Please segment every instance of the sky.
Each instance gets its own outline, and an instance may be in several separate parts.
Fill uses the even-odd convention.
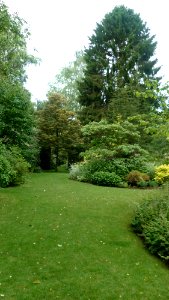
[[[168,10],[169,12],[169,0],[155,0],[157,1],[145,0],[58,0],[3,0],[8,7],[11,13],[17,12],[20,18],[23,18],[27,23],[31,36],[28,42],[28,49],[29,53],[34,55],[41,59],[40,65],[34,66],[28,66],[27,71],[28,77],[26,87],[31,93],[32,97],[32,101],[42,100],[46,100],[46,95],[49,90],[49,84],[53,82],[55,77],[63,67],[67,66],[70,62],[74,60],[76,51],[82,50],[86,47],[88,47],[89,39],[96,27],[96,23],[100,23],[106,14],[112,11],[115,6],[120,5],[125,5],[126,7],[134,9],[135,12],[140,14],[141,19],[145,22],[150,30],[151,35],[155,35],[155,39],[158,43],[155,55],[158,60],[158,65],[162,66],[160,73],[163,77],[165,82],[169,80],[169,41],[168,37],[169,25]]]

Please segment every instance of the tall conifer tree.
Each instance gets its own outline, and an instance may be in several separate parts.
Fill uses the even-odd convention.
[[[103,117],[106,115],[110,102],[112,107],[117,100],[117,94],[118,96],[118,107],[120,107],[120,101],[121,99],[124,106],[124,94],[130,95],[126,101],[128,106],[135,107],[139,104],[137,109],[134,109],[134,113],[138,111],[138,112],[150,110],[152,105],[158,105],[151,99],[146,99],[146,105],[142,103],[142,99],[136,99],[134,95],[134,91],[145,88],[145,80],[160,80],[157,77],[157,73],[160,68],[156,67],[157,59],[154,59],[155,50],[157,44],[154,40],[154,36],[150,36],[150,32],[145,23],[141,20],[140,15],[135,13],[134,11],[123,6],[118,7],[115,7],[113,11],[107,14],[100,24],[98,24],[93,35],[91,37],[89,47],[85,52],[85,56],[86,68],[84,74],[84,79],[79,84],[79,102],[83,107],[81,114],[81,118],[85,124],[86,123],[91,120],[99,121]],[[122,91],[123,96],[120,96],[120,91]],[[131,112],[129,107],[128,112],[129,110],[128,116]]]

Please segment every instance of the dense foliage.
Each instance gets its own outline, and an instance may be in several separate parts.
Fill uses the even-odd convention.
[[[25,67],[27,64],[36,62],[35,58],[27,53],[27,48],[26,41],[29,36],[29,32],[25,25],[26,23],[23,19],[19,18],[18,14],[11,15],[8,10],[7,6],[1,1],[0,6],[0,77],[6,79],[10,82],[14,83],[23,82],[26,80],[26,76]]]
[[[30,93],[25,89],[24,84],[26,80],[26,75],[25,66],[31,63],[36,63],[36,58],[28,54],[26,44],[27,39],[29,36],[29,32],[25,26],[26,22],[23,21],[17,14],[11,15],[8,10],[7,6],[1,1],[0,6],[0,140],[2,143],[0,147],[1,157],[0,186],[7,186],[21,183],[23,181],[24,173],[27,172],[28,165],[22,156],[31,163],[36,160],[35,155],[33,155],[31,149],[35,148],[35,131],[34,110]],[[37,153],[37,149],[33,154]]]
[[[116,110],[116,114],[122,114],[123,111],[129,115],[133,115],[139,113],[149,112],[152,106],[157,106],[158,102],[151,97],[147,97],[146,102],[143,96],[136,97],[136,91],[146,91],[145,81],[148,79],[149,81],[157,79],[157,73],[159,69],[156,65],[157,61],[154,57],[156,47],[156,43],[151,35],[149,30],[138,14],[134,13],[134,11],[123,6],[115,7],[113,11],[107,14],[99,25],[98,23],[94,33],[90,38],[89,48],[86,49],[84,58],[86,63],[86,67],[84,71],[84,77],[79,84],[79,102],[84,107],[80,115],[83,122],[86,123],[93,120],[98,121],[107,115],[107,109]]]
[[[15,84],[9,82],[5,80],[1,80],[0,83],[0,137],[3,143],[10,145],[16,145],[23,149],[27,145],[29,145],[29,141],[33,133],[34,127],[34,115],[33,106],[30,100],[30,93],[20,84],[15,83]]]
[[[80,105],[78,102],[79,92],[78,87],[78,83],[82,81],[85,66],[83,50],[78,52],[76,52],[76,59],[73,61],[69,63],[69,65],[61,69],[60,73],[56,74],[54,82],[50,85],[50,93],[57,93],[61,94],[65,97],[66,101],[65,105],[66,105],[67,109],[72,111],[76,111],[80,110]]]
[[[25,26],[25,22],[16,15],[9,14],[7,6],[1,2],[0,7],[0,139],[10,158],[23,159],[30,163],[31,170],[41,167],[45,169],[57,168],[60,164],[71,164],[80,160],[81,162],[71,167],[70,178],[93,183],[98,185],[119,186],[135,185],[143,187],[147,183],[153,185],[162,183],[168,178],[165,174],[160,180],[160,172],[155,171],[155,164],[168,164],[169,160],[168,155],[169,138],[168,133],[169,116],[167,103],[168,91],[168,85],[160,89],[159,83],[157,61],[154,57],[156,44],[146,25],[134,11],[123,6],[115,7],[113,11],[106,15],[102,22],[98,24],[90,40],[89,48],[76,54],[76,60],[60,71],[50,88],[47,101],[38,101],[36,114],[32,104],[30,93],[25,89],[24,84],[26,77],[25,68],[27,64],[36,62],[35,58],[27,53],[26,43],[29,33]],[[11,173],[8,162],[4,167],[2,162],[1,176],[6,168]],[[13,181],[8,178],[5,185]],[[19,156],[15,155],[16,148]],[[3,151],[4,163],[6,159]],[[83,123],[78,119],[79,115]]]
[[[49,97],[48,101],[44,103],[42,109],[38,110],[37,114],[38,118],[38,131],[39,145],[41,149],[41,164],[44,169],[51,169],[53,159],[55,159],[54,165],[56,169],[62,163],[66,160],[69,162],[73,161],[74,153],[78,152],[78,148],[81,142],[80,137],[80,124],[73,112],[69,111],[65,108],[65,99],[61,94],[51,93]]]
[[[1,142],[0,147],[0,187],[4,187],[18,185],[24,182],[25,180],[25,176],[28,171],[29,165],[23,158],[18,147],[12,147],[8,150]]]
[[[169,259],[169,208],[168,187],[166,190],[161,192],[161,194],[156,198],[151,199],[144,202],[138,207],[133,218],[132,223],[133,230],[140,236],[142,237],[144,242],[151,253],[156,255],[168,261]]]
[[[153,159],[158,163],[168,163],[169,161],[168,151],[169,145],[169,140],[168,136],[169,128],[169,122],[168,107],[166,110],[147,114],[136,115],[128,118],[128,122],[134,125],[135,129],[139,133],[140,137],[139,142],[140,146],[147,150],[150,154]]]
[[[159,165],[161,166],[156,167],[155,172],[155,180],[160,184],[162,184],[168,181],[169,181],[169,165],[165,164],[163,165]]]
[[[84,162],[79,164],[79,166],[73,167],[70,170],[70,178],[77,180],[84,181],[100,185],[104,185],[111,186],[127,186],[124,182],[127,182],[127,174],[133,170],[138,170],[141,172],[147,171],[146,165],[147,157],[147,153],[137,145],[121,145],[115,147],[114,151],[105,149],[100,149],[100,148],[92,150],[87,151],[83,154],[84,156]]]
[[[142,173],[138,171],[132,170],[134,171],[132,171],[128,174],[126,178],[128,183],[132,186],[138,186],[142,184],[140,183],[144,184],[142,183],[149,181],[149,179],[150,179],[148,175],[144,173]]]
[[[8,12],[8,9],[2,1],[0,4],[0,73],[0,138],[6,145],[16,145],[25,149],[27,144],[29,146],[29,139],[33,133],[34,122],[33,111],[33,107],[30,94],[24,87],[24,83],[26,79],[26,75],[25,68],[27,64],[36,62],[35,58],[27,53],[26,43],[29,33],[25,26],[25,22],[21,19],[16,14],[12,15]]]

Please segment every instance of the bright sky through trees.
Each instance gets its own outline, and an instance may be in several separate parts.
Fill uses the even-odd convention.
[[[75,52],[81,50],[88,45],[88,38],[92,33],[96,26],[96,22],[100,22],[104,18],[105,14],[113,10],[116,5],[124,5],[133,9],[136,13],[140,13],[142,20],[146,22],[151,31],[151,34],[155,34],[158,44],[156,54],[160,66],[162,65],[161,73],[164,77],[166,82],[169,78],[169,49],[168,36],[169,20],[168,16],[169,4],[168,0],[155,1],[139,0],[90,0],[90,2],[83,0],[50,0],[46,1],[36,0],[4,0],[5,4],[9,7],[11,13],[17,12],[20,17],[26,20],[31,36],[28,46],[32,53],[34,48],[36,50],[33,54],[40,58],[41,62],[39,66],[30,66],[27,70],[28,76],[27,87],[32,94],[32,100],[42,100],[46,98],[49,82],[53,81],[55,76],[59,71],[63,67],[75,58]]]

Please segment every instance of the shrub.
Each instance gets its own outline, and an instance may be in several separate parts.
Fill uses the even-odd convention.
[[[162,184],[167,181],[169,181],[169,165],[165,164],[163,165],[161,165],[155,169],[155,181],[156,181],[160,184]]]
[[[159,186],[159,185],[156,181],[152,180],[148,181],[148,186],[154,188]]]
[[[136,186],[145,185],[145,182],[149,180],[149,176],[147,174],[139,172],[140,171],[134,170],[132,171],[128,174],[126,178],[128,183],[132,186]]]
[[[80,168],[80,164],[74,164],[70,166],[69,173],[69,179],[76,180],[77,180],[78,177],[81,171]]]
[[[146,168],[145,167],[145,157],[143,157],[140,153],[139,155],[140,148],[135,145],[131,147],[131,145],[127,145],[124,147],[117,146],[115,151],[112,151],[104,149],[89,150],[84,153],[84,157],[86,162],[86,165],[88,169],[88,173],[92,175],[94,173],[100,171],[108,172],[110,173],[114,172],[119,176],[120,176],[122,181],[125,181],[126,177],[129,172],[133,170],[137,170],[143,172],[145,172]],[[124,150],[125,147],[125,152]]]
[[[88,170],[88,176],[89,180],[90,178],[95,172],[99,172],[101,171],[111,173],[115,173],[119,176],[121,177],[121,181],[123,181],[126,175],[129,171],[124,160],[122,159],[115,159],[111,157],[101,157],[103,158],[98,158],[92,159],[86,162],[86,166]]]
[[[146,170],[145,165],[147,152],[142,149],[137,145],[123,145],[115,147],[115,150],[110,150],[97,148],[97,149],[92,148],[83,153],[82,155],[84,159],[85,163],[81,164],[81,163],[77,165],[80,167],[75,167],[75,170],[71,168],[69,178],[70,178],[83,181],[90,182],[101,185],[102,181],[104,183],[102,185],[106,185],[106,180],[100,179],[96,179],[94,174],[98,172],[104,172],[109,174],[101,177],[109,178],[111,173],[116,174],[119,183],[126,181],[126,177],[129,172],[133,170],[137,170],[143,172]],[[108,178],[107,180],[108,185],[110,184]],[[98,180],[100,183],[96,183]]]
[[[114,173],[105,172],[101,171],[97,171],[99,172],[95,172],[91,177],[91,182],[97,185],[106,186],[114,186],[114,187],[119,185],[121,182],[121,178],[117,175]]]
[[[11,148],[9,152],[8,153],[8,158],[11,165],[14,171],[13,176],[12,176],[10,185],[19,185],[23,183],[24,183],[26,174],[27,174],[28,170],[28,169],[30,166],[30,164],[25,161],[25,160],[20,153],[20,151],[18,148],[15,147]]]
[[[166,260],[169,260],[169,204],[168,191],[162,191],[161,196],[158,197],[158,199],[150,199],[145,201],[137,207],[134,217],[131,224],[134,232],[142,237],[145,244],[151,253],[156,255]]]
[[[9,185],[10,185],[10,184],[15,173],[10,163],[5,155],[1,154],[0,155],[0,187],[5,187]]]
[[[137,186],[141,188],[146,188],[148,185],[148,181],[139,181],[141,182],[137,182]]]
[[[152,254],[155,254],[166,260],[169,260],[169,220],[163,216],[157,216],[159,217],[155,220],[150,221],[144,229],[144,237],[145,243],[147,247]]]
[[[9,149],[6,148],[5,145],[0,144],[0,186],[3,187],[18,185],[24,182],[25,180],[25,176],[28,171],[29,165],[23,158],[20,153],[20,152],[19,148],[13,147]]]
[[[71,165],[69,172],[69,179],[81,181],[87,181],[87,169],[85,165],[85,163],[79,163]]]
[[[98,171],[111,172],[113,172],[115,168],[113,165],[113,160],[111,159],[100,158],[96,158],[91,160],[90,160],[86,162],[86,165],[89,173],[90,172],[92,174]]]
[[[117,186],[117,187],[122,188],[127,188],[128,187],[128,183],[126,182],[120,182]]]
[[[152,180],[153,180],[155,176],[155,167],[154,163],[150,162],[146,163],[145,166],[146,171],[145,174],[146,172],[149,176],[151,181]]]

